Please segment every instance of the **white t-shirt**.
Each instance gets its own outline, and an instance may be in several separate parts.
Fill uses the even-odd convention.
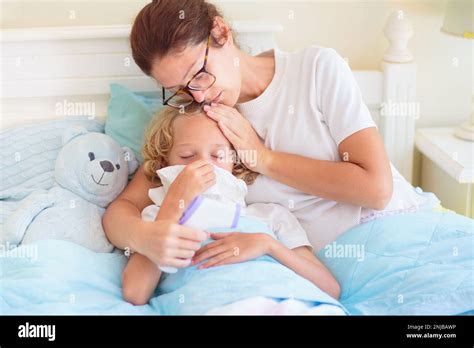
[[[311,46],[296,53],[287,53],[275,48],[275,74],[267,89],[256,99],[236,105],[237,109],[248,119],[267,147],[272,150],[295,154],[315,159],[337,161],[341,161],[338,152],[338,146],[345,138],[362,129],[376,126],[362,98],[360,90],[347,63],[334,49]],[[276,203],[288,208],[296,217],[306,231],[309,239],[315,250],[319,250],[325,245],[350,228],[360,223],[362,217],[372,215],[373,210],[349,204],[332,201],[305,193],[260,174],[254,183],[248,187],[247,203],[266,202]],[[411,206],[421,204],[425,201],[425,197],[417,193],[411,185],[391,166],[394,179],[394,192],[391,200],[385,210],[390,211],[407,209]]]

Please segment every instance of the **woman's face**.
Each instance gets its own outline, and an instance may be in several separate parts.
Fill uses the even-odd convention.
[[[209,50],[206,71],[212,74],[216,77],[215,83],[208,89],[204,91],[189,91],[197,102],[207,102],[205,103],[218,102],[233,107],[237,102],[240,94],[241,84],[241,80],[239,58],[239,50],[233,43],[231,38],[222,46],[216,47],[211,44]],[[185,86],[188,82],[202,67],[204,63],[207,41],[197,45],[187,47],[181,52],[176,52],[170,53],[161,58],[155,60],[152,65],[151,76],[167,89],[174,89]]]
[[[186,165],[200,159],[203,159],[227,171],[232,172],[233,166],[231,145],[218,127],[217,123],[203,114],[197,114],[195,115],[178,116],[173,123],[173,145],[170,151],[167,161],[169,165]]]

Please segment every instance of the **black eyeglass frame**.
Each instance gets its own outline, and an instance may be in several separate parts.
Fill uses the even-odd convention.
[[[211,39],[211,35],[208,36],[206,51],[205,52],[204,64],[201,69],[196,73],[192,77],[184,87],[179,89],[173,94],[169,98],[165,99],[165,89],[162,85],[162,98],[164,106],[169,106],[175,108],[181,108],[178,106],[169,105],[169,101],[179,93],[185,93],[189,95],[193,100],[188,103],[190,104],[184,105],[184,107],[188,106],[195,102],[194,98],[190,92],[190,90],[197,91],[204,91],[212,87],[216,80],[216,76],[206,70],[207,60],[208,62],[208,56]],[[197,76],[203,72],[209,74],[213,79],[213,81],[208,87],[200,89],[189,86],[193,79]]]

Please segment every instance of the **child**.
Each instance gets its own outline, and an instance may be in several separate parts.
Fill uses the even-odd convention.
[[[340,289],[336,280],[329,271],[314,255],[305,233],[293,215],[283,207],[273,204],[254,204],[245,208],[246,183],[251,185],[257,174],[245,168],[241,163],[234,164],[225,154],[233,153],[231,145],[222,133],[215,122],[201,113],[186,114],[177,109],[165,108],[152,122],[146,136],[143,148],[145,174],[160,187],[149,191],[155,205],[145,208],[141,217],[149,220],[160,219],[159,210],[181,209],[183,213],[198,195],[208,195],[223,201],[236,202],[244,206],[244,212],[238,226],[230,233],[224,233],[233,229],[211,229],[210,240],[196,252],[190,251],[181,255],[181,259],[192,259],[190,265],[172,274],[162,274],[158,266],[142,255],[133,252],[123,274],[124,299],[135,304],[146,304],[156,289],[158,296],[149,301],[151,306],[158,306],[162,314],[203,314],[211,310],[221,314],[223,306],[254,298],[281,299],[294,299],[307,310],[323,303],[336,310],[329,313],[344,313],[335,299],[339,298]],[[169,204],[180,201],[180,207]]]

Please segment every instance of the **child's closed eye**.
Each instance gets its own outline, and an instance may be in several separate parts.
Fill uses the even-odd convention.
[[[188,159],[193,157],[195,155],[188,155],[184,156],[179,156],[183,159]]]

